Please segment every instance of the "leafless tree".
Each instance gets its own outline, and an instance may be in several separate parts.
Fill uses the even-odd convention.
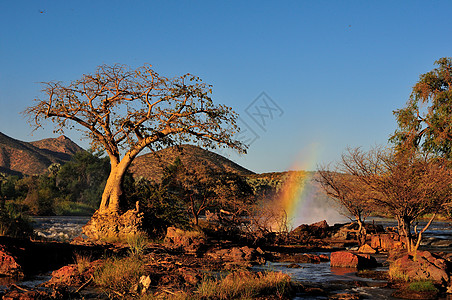
[[[433,221],[436,215],[451,199],[451,187],[452,177],[446,161],[442,159],[432,158],[425,154],[410,152],[396,152],[387,149],[375,148],[367,152],[357,148],[348,150],[346,168],[347,172],[356,177],[373,191],[372,196],[373,208],[395,217],[398,222],[399,232],[405,240],[406,247],[409,252],[415,252],[419,247],[423,234]],[[427,214],[432,214],[426,225],[419,231],[413,225],[418,218]]]
[[[343,155],[340,163],[331,170],[330,167],[320,167],[318,170],[318,180],[326,194],[339,203],[347,211],[346,215],[351,218],[354,218],[358,224],[358,241],[360,245],[365,244],[367,233],[364,223],[366,218],[369,216],[372,211],[371,201],[371,190],[367,184],[365,184],[356,177],[345,170],[344,165],[346,165],[349,158],[347,155]]]

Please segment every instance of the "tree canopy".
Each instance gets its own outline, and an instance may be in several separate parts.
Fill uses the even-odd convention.
[[[451,159],[452,157],[452,92],[451,88],[452,82],[452,58],[443,57],[435,62],[438,67],[427,73],[420,75],[419,81],[414,85],[411,95],[405,107],[394,111],[398,124],[398,128],[392,136],[390,140],[397,145],[400,150],[407,149],[421,149],[428,152]]]
[[[368,195],[374,211],[378,211],[392,216],[398,221],[399,233],[406,238],[407,251],[414,251],[418,248],[422,234],[428,227],[435,217],[436,213],[444,209],[451,198],[452,187],[450,183],[452,179],[452,174],[444,159],[434,159],[424,153],[414,152],[395,152],[387,149],[375,148],[366,153],[358,148],[349,151],[347,161],[345,165],[346,171],[367,186],[369,191]],[[414,221],[426,214],[433,214],[426,226],[419,233],[415,227],[413,237],[412,226]]]
[[[44,82],[42,91],[44,96],[35,100],[36,104],[26,109],[25,113],[34,127],[39,128],[47,118],[54,123],[55,131],[62,132],[66,129],[76,129],[82,131],[91,142],[93,149],[103,148],[110,158],[111,170],[102,197],[100,212],[105,211],[116,212],[120,210],[120,200],[123,192],[122,185],[125,173],[134,158],[145,148],[156,150],[174,144],[195,142],[204,147],[213,148],[220,146],[229,147],[244,153],[246,148],[241,142],[232,138],[239,129],[236,124],[237,115],[231,108],[224,105],[216,105],[211,98],[212,89],[198,77],[188,74],[170,79],[159,75],[148,65],[133,69],[123,65],[116,64],[111,66],[105,65],[99,66],[93,74],[85,74],[79,79],[67,84],[59,82]]]

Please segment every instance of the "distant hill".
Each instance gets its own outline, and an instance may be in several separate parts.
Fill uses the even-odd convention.
[[[84,150],[67,137],[63,136],[56,138],[45,139],[33,142],[24,142],[10,137],[0,132],[0,172],[11,174],[21,174],[28,175],[41,174],[53,163],[63,163],[69,160],[76,152]]]
[[[164,168],[171,164],[179,157],[183,165],[187,168],[195,169],[198,173],[205,174],[213,172],[229,172],[241,175],[250,175],[255,173],[218,154],[193,145],[183,145],[166,148],[162,150],[136,157],[129,169],[130,172],[135,176],[141,176],[159,183],[163,175]]]

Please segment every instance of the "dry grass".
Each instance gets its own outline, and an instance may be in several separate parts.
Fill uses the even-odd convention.
[[[247,271],[238,271],[227,276],[221,279],[206,279],[202,281],[195,293],[202,299],[251,299],[260,295],[274,295],[280,298],[282,298],[289,295],[291,289],[290,276],[279,272],[252,273]]]
[[[85,271],[90,268],[90,265],[92,260],[90,256],[86,256],[76,253],[75,256],[75,263],[77,266],[78,273],[81,274]]]
[[[94,279],[95,283],[101,287],[109,296],[111,298],[117,297],[122,298],[129,298],[133,295],[136,296],[136,292],[133,290],[139,281],[140,277],[145,274],[145,265],[136,255],[124,258],[110,258],[106,260],[104,264],[95,274]]]
[[[267,296],[271,296],[282,299],[286,299],[291,297],[291,281],[289,276],[280,272],[275,272],[255,273],[247,271],[238,271],[223,278],[216,279],[214,278],[204,278],[193,293],[181,291],[165,291],[158,293],[143,295],[138,299],[143,300],[158,300],[162,299],[175,300],[206,300],[213,299],[217,300],[226,299],[253,299]]]
[[[131,256],[138,256],[142,255],[148,246],[149,242],[147,235],[143,234],[135,234],[137,235],[132,235],[127,238],[127,243],[129,247],[129,251]]]
[[[388,274],[391,280],[399,280],[407,282],[411,280],[410,279],[408,275],[404,272],[402,271],[398,265],[394,264],[390,266]]]

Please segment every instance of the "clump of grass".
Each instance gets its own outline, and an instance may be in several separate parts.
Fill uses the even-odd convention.
[[[139,281],[141,276],[145,274],[145,265],[136,255],[124,258],[110,258],[105,261],[104,265],[95,272],[94,281],[98,285],[108,294],[110,298],[119,296],[121,298],[127,298],[128,296],[135,295],[134,287],[136,286]]]
[[[198,294],[200,299],[243,299],[252,298],[261,295],[275,295],[281,298],[289,295],[291,290],[291,281],[289,276],[280,272],[253,273],[246,271],[239,271],[231,274],[221,279],[203,279],[195,293]]]
[[[402,270],[401,269],[398,265],[394,264],[390,266],[388,274],[389,276],[392,280],[399,280],[407,282],[411,280],[410,279],[408,275]]]
[[[81,274],[90,268],[91,261],[91,257],[90,256],[86,256],[76,253],[75,256],[75,263],[77,267],[79,274]]]
[[[410,283],[408,287],[409,290],[417,292],[438,292],[438,290],[434,285],[432,281],[416,281],[411,283]]]
[[[147,235],[143,234],[134,234],[136,235],[132,235],[127,238],[127,243],[129,247],[129,251],[131,256],[139,256],[143,254],[147,247],[149,243],[149,239],[148,239]]]

